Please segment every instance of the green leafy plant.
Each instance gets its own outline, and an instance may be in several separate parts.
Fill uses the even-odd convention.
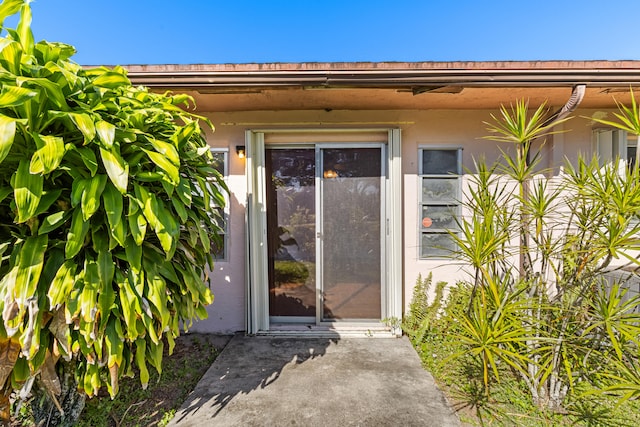
[[[180,108],[191,100],[186,95],[157,94],[131,84],[123,68],[84,69],[69,60],[75,49],[62,43],[34,42],[31,30],[31,11],[27,0],[4,0],[0,5],[0,24],[10,15],[21,13],[17,29],[3,28],[7,34],[0,38],[0,167],[0,311],[0,375],[2,419],[7,419],[10,392],[37,384],[56,404],[61,392],[59,373],[70,367],[80,390],[92,397],[104,385],[113,397],[118,391],[118,379],[137,366],[143,388],[149,381],[148,364],[160,372],[164,343],[172,349],[181,327],[188,328],[193,319],[204,317],[213,297],[207,285],[207,271],[214,265],[210,254],[211,242],[220,234],[212,205],[224,205],[222,176],[211,166],[212,158],[198,122],[212,123]]]
[[[465,348],[452,357],[475,355],[482,370],[482,385],[488,398],[490,386],[500,379],[499,363],[509,366],[527,384],[533,403],[541,408],[561,411],[578,384],[591,384],[600,388],[614,386],[604,380],[617,381],[611,373],[613,358],[621,359],[637,338],[636,318],[621,315],[635,309],[638,301],[624,302],[613,293],[603,297],[601,292],[610,285],[604,275],[619,269],[624,281],[632,276],[614,265],[639,263],[633,254],[640,248],[640,175],[637,167],[629,168],[617,162],[601,166],[595,158],[589,161],[580,158],[575,165],[567,164],[562,175],[552,176],[540,168],[540,147],[545,136],[555,133],[551,128],[559,122],[549,115],[544,105],[532,110],[526,102],[519,101],[510,109],[505,108],[487,124],[492,135],[486,138],[514,145],[508,150],[503,150],[500,162],[490,166],[479,160],[471,177],[472,184],[464,203],[468,215],[459,220],[460,234],[452,234],[459,248],[454,257],[467,261],[472,268],[471,297],[467,310],[459,319],[462,326],[459,337]]]
[[[438,282],[434,291],[434,295],[431,303],[429,300],[429,294],[432,284],[432,273],[429,273],[424,279],[420,273],[417,277],[408,311],[401,324],[402,330],[408,335],[412,342],[417,343],[422,342],[427,334],[432,330],[433,324],[439,316],[443,301],[443,292],[448,283],[444,282]]]

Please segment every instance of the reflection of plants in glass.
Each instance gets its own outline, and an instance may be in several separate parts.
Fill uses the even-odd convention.
[[[451,229],[456,227],[455,216],[455,211],[453,207],[449,206],[426,206],[423,210],[423,218],[428,218],[432,221],[432,225],[427,228],[438,229]]]
[[[315,213],[307,207],[297,205],[295,212],[289,217],[289,225],[290,235],[295,237],[298,246],[298,259],[309,261],[315,260]]]
[[[281,261],[275,261],[274,264],[276,283],[279,286],[286,283],[298,283],[303,284],[309,276],[309,270],[304,264],[304,263],[291,260],[283,260]]]
[[[431,178],[425,178],[423,181],[422,188],[423,200],[427,201],[427,200],[431,201],[448,200],[453,201],[456,199],[457,193],[458,180],[454,179],[438,178],[439,179]]]
[[[324,209],[323,213],[325,246],[324,255],[325,262],[332,267],[329,271],[342,277],[324,277],[330,281],[349,279],[344,274],[349,274],[360,280],[379,281],[380,247],[380,178],[340,178],[325,182],[324,191]]]

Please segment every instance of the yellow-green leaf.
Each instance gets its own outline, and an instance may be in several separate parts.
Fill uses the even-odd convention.
[[[108,88],[116,88],[123,85],[129,85],[131,84],[128,78],[123,74],[116,72],[111,71],[107,71],[98,76],[93,80],[93,84],[96,86]]]
[[[149,380],[149,374],[146,363],[146,342],[144,338],[140,338],[135,341],[136,347],[135,358],[140,374],[140,379],[142,387],[145,391],[148,386]]]
[[[95,126],[100,139],[106,148],[111,148],[113,145],[115,137],[115,133],[116,127],[112,124],[102,120],[96,123]]]
[[[123,196],[109,181],[106,185],[102,194],[104,208],[106,212],[109,226],[112,235],[118,242],[123,247],[126,236],[123,234],[125,230],[124,227],[117,227],[122,222],[123,204]]]
[[[31,28],[32,15],[30,6],[28,2],[27,2],[22,5],[20,17],[17,28],[17,33],[24,52],[27,55],[32,55],[34,46],[34,40]]]
[[[0,163],[5,159],[9,152],[12,146],[14,140],[16,128],[16,120],[0,114]]]
[[[98,209],[100,206],[100,198],[107,182],[107,176],[100,174],[88,179],[81,197],[81,208],[84,221],[88,221]]]
[[[32,134],[38,148],[33,155],[31,159],[29,171],[33,174],[47,174],[53,171],[59,166],[66,151],[64,145],[64,141],[61,137],[53,136],[47,136]]]
[[[69,259],[77,255],[82,248],[83,247],[85,238],[89,230],[90,222],[83,220],[81,209],[75,209],[73,213],[72,222],[67,237],[67,241],[65,247],[65,257]]]
[[[42,222],[38,230],[38,234],[45,234],[50,232],[56,229],[66,222],[71,215],[72,211],[60,211],[55,213],[48,215]]]
[[[76,263],[71,260],[66,260],[59,268],[49,288],[47,295],[51,307],[57,307],[65,302],[74,284],[77,267]]]
[[[95,137],[96,133],[96,129],[93,121],[89,115],[82,113],[69,113],[70,118],[79,130],[80,130],[84,137],[84,143],[86,144],[92,141]]]
[[[5,19],[10,16],[16,14],[20,9],[24,3],[24,0],[5,0],[0,3],[0,25],[3,25]]]
[[[156,151],[164,156],[171,161],[174,165],[179,166],[180,164],[180,158],[177,150],[173,144],[159,140],[153,139],[149,139],[152,145]]]
[[[0,93],[0,108],[3,108],[19,106],[38,95],[37,91],[32,90],[20,87],[4,84]],[[3,49],[3,53],[4,52],[7,48]]]
[[[120,193],[125,194],[127,190],[128,181],[129,167],[115,150],[107,150],[100,147],[101,158],[110,179],[116,188]]]
[[[22,303],[35,294],[43,264],[45,254],[49,240],[46,234],[41,236],[32,236],[27,238],[20,252],[20,259],[18,262],[18,273],[16,277],[16,300]]]
[[[16,223],[22,223],[30,219],[36,212],[42,195],[43,185],[43,176],[38,174],[31,174],[29,171],[29,162],[23,159],[19,164],[18,168],[13,177],[12,182],[14,190],[14,194],[17,210],[17,214]]]
[[[165,172],[175,186],[179,184],[180,180],[179,169],[175,164],[162,154],[154,151],[143,149],[143,150],[153,162]]]

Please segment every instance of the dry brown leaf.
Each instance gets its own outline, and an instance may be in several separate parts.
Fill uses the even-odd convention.
[[[11,416],[9,396],[5,395],[4,393],[0,393],[0,423],[3,425],[9,425]]]
[[[69,326],[66,322],[64,311],[62,308],[56,311],[48,327],[56,339],[55,343],[60,348],[58,349],[67,362],[71,359],[72,354],[71,347],[71,337],[69,333]]]
[[[55,366],[57,359],[47,350],[44,362],[40,369],[41,380],[43,384],[50,394],[57,396],[61,395],[61,385],[58,377],[56,373]]]
[[[0,388],[3,387],[5,382],[11,373],[19,355],[20,351],[20,346],[18,340],[6,339],[2,339],[0,342]]]
[[[115,396],[118,392],[119,388],[118,379],[118,370],[119,368],[117,364],[113,364],[112,366],[109,366],[109,368],[111,383],[112,393],[111,391],[112,396]]]

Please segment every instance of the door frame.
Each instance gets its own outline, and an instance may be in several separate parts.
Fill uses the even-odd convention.
[[[247,130],[245,134],[246,156],[245,170],[247,181],[245,283],[246,299],[246,332],[250,334],[270,332],[268,289],[268,276],[266,200],[265,151],[265,133],[333,133],[334,135],[359,133],[386,132],[386,161],[382,167],[387,171],[384,182],[385,201],[383,205],[386,215],[384,242],[387,252],[382,268],[384,272],[382,296],[381,319],[402,319],[402,262],[401,147],[401,132],[398,128],[388,129],[372,128],[360,129],[289,129]],[[331,145],[338,147],[348,147],[351,142],[337,143]],[[348,328],[347,322],[339,322],[341,327]],[[381,326],[380,321],[374,326]]]

